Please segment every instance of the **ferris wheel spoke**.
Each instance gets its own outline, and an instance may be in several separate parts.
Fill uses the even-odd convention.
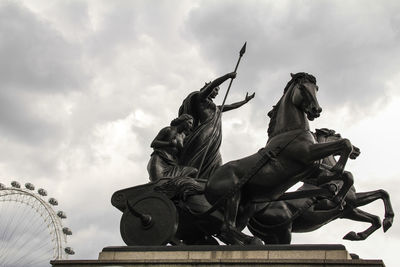
[[[10,207],[9,206],[5,204],[7,202],[4,202],[5,208],[6,209],[1,218],[2,218],[2,222],[6,222],[5,223],[3,230],[1,232],[1,240],[4,240],[5,237],[8,229],[9,224],[12,219],[12,217],[10,216],[6,216],[5,221],[3,218],[5,217],[4,214],[10,214],[10,210],[9,212]],[[10,205],[13,205],[14,203],[15,202],[10,202]]]
[[[41,251],[41,256],[37,255],[36,255],[30,251],[27,251],[21,255],[14,255],[11,257],[10,257],[8,261],[6,261],[4,266],[31,266],[33,265],[32,262],[37,260],[41,262],[45,261],[47,259],[41,259],[47,254],[45,253],[49,253],[49,250],[46,251],[42,252]]]
[[[18,224],[20,229],[21,229],[20,232],[24,233],[27,228],[31,225],[33,225],[36,220],[32,221],[30,220],[26,220],[22,218],[30,216],[29,215],[28,213],[33,211],[29,210],[32,207],[25,207],[27,208],[22,211],[21,210],[20,217],[21,217],[20,219],[16,219],[16,223]],[[15,227],[14,231],[17,230],[17,227]],[[19,236],[21,236],[20,234]]]
[[[4,259],[8,259],[7,258],[16,260],[15,259],[19,256],[18,255],[22,254],[21,259],[26,256],[33,255],[33,253],[36,249],[37,245],[41,243],[47,245],[45,241],[47,241],[42,237],[38,238],[38,235],[30,235],[26,233],[23,233],[22,236],[25,236],[26,241],[20,244],[16,243],[13,243],[8,246],[6,251],[4,251],[3,256],[4,254]],[[16,251],[12,248],[18,248],[18,251]]]
[[[37,258],[35,257],[34,256],[36,251],[40,251],[43,247],[47,246],[51,246],[51,244],[47,242],[46,241],[47,238],[40,237],[40,235],[32,235],[25,234],[26,238],[28,241],[21,244],[17,246],[18,248],[18,255],[15,255],[16,252],[11,249],[15,246],[10,246],[11,250],[4,254],[5,258],[9,258],[13,260],[12,265],[14,266],[18,266],[18,262],[23,260],[26,258]],[[52,250],[53,248],[49,249]],[[24,265],[19,265],[22,266]]]
[[[14,262],[12,262],[13,265],[18,266],[22,266],[22,263],[26,261],[28,264],[29,262],[29,266],[32,266],[32,259],[38,260],[42,258],[47,254],[53,250],[53,248],[48,248],[47,250],[43,251],[42,248],[46,247],[44,246],[49,246],[49,244],[42,242],[41,246],[36,247],[31,250],[25,250],[25,253],[18,258],[14,258]],[[40,260],[40,262],[42,262],[47,259],[43,259],[45,260]]]
[[[42,266],[44,265],[42,264],[39,265],[39,263],[42,263],[47,262],[48,265],[50,265],[50,260],[45,258],[44,258],[46,254],[50,253],[51,251],[52,253],[52,249],[49,249],[49,250],[42,252],[40,255],[36,256],[35,255],[35,260],[31,261],[30,260],[30,264],[32,267],[36,265],[41,267]]]
[[[10,226],[12,227],[9,231],[9,233],[6,239],[6,241],[7,243],[11,241],[12,237],[16,236],[15,235],[15,233],[19,227],[19,222],[21,221],[25,214],[24,209],[23,211],[16,215],[17,216],[12,216],[12,221],[11,219]]]
[[[3,243],[1,248],[0,249],[0,254],[1,256],[2,252],[8,241],[9,237],[10,230],[8,229],[12,226],[11,222],[13,221],[15,215],[16,214],[11,211],[13,210],[17,210],[16,202],[12,202],[14,201],[10,202],[10,207],[7,207],[6,213],[2,214],[2,217],[6,217],[6,219],[5,224],[1,227],[3,227],[2,236],[1,234],[1,239]]]
[[[41,221],[41,217],[43,216],[37,216],[36,218],[37,224],[34,225],[36,226],[31,227],[31,232],[35,235],[36,235],[43,231],[47,230],[47,224],[44,224],[42,219]],[[43,223],[40,223],[41,222]]]
[[[28,229],[29,231],[29,227],[33,229],[35,226],[36,228],[35,229],[36,231],[30,231],[31,235],[31,236],[35,237],[36,236],[40,236],[40,232],[42,232],[47,229],[45,229],[39,222],[40,222],[40,218],[41,217],[37,216],[32,221],[28,220],[24,220],[24,223],[23,227],[21,226],[22,231],[19,231],[23,234],[19,234],[8,246],[10,248],[22,246],[19,243],[20,240],[25,243],[29,243],[30,240],[31,240],[29,234]],[[24,213],[27,215],[29,215],[28,211]],[[33,213],[33,210],[29,210],[29,212]],[[28,208],[32,208],[30,205]],[[37,229],[41,230],[37,231]],[[28,240],[29,240],[29,241],[25,241]]]

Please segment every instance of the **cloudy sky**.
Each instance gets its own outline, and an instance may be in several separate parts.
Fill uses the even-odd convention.
[[[222,153],[224,162],[251,154],[266,144],[268,119],[266,114],[279,98],[291,72],[305,71],[315,75],[320,89],[318,97],[323,110],[322,116],[311,124],[312,128],[333,128],[363,150],[361,156],[348,164],[347,169],[354,173],[356,189],[360,192],[384,188],[391,194],[395,212],[400,204],[400,172],[398,168],[400,96],[400,45],[400,1],[244,1],[57,1],[13,1],[1,0],[0,6],[0,182],[8,184],[15,179],[23,183],[28,181],[45,188],[56,198],[69,217],[66,223],[75,233],[68,243],[77,251],[73,259],[95,259],[103,247],[123,244],[119,231],[120,212],[110,205],[111,194],[116,190],[148,182],[146,167],[151,151],[149,145],[158,131],[176,117],[180,103],[187,94],[202,87],[203,83],[233,70],[241,47],[247,41],[247,48],[227,102],[241,101],[247,92],[256,92],[256,98],[241,109],[224,114]],[[362,231],[368,224],[339,220],[313,233],[295,234],[293,243],[342,243],[352,252],[363,258],[382,258],[389,267],[396,266],[396,248],[400,243],[400,227],[397,223],[385,234],[380,229],[364,242],[349,242],[341,239],[349,230]],[[383,217],[383,206],[381,200],[362,209]],[[220,104],[224,97],[220,96],[215,101]],[[226,85],[221,87],[222,94],[226,89]]]

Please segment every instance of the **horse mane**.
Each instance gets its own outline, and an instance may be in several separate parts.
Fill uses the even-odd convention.
[[[325,128],[315,129],[315,136],[317,140],[320,137],[327,137],[325,138],[332,136],[340,138],[342,138],[343,137],[339,134],[341,133],[336,133],[336,131],[332,129]]]
[[[313,75],[303,72],[298,72],[300,73],[292,74],[291,72],[291,75],[292,79],[288,82],[284,89],[283,95],[277,103],[277,104],[273,106],[272,110],[269,111],[267,115],[271,118],[270,119],[268,130],[268,136],[270,137],[271,135],[274,131],[276,124],[277,115],[277,111],[281,103],[283,97],[292,86],[293,84],[302,82],[307,81],[316,84],[316,79]]]
[[[320,129],[316,129],[315,132],[317,136],[323,136],[328,137],[336,134],[336,135],[340,136],[340,134],[336,133],[336,131],[332,129],[324,128],[318,128]]]

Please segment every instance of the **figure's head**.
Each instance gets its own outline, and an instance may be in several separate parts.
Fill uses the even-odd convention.
[[[210,95],[211,98],[215,98],[218,94],[220,89],[218,85],[217,87],[214,87]]]
[[[171,126],[177,126],[181,127],[183,131],[189,131],[193,128],[194,122],[193,118],[191,115],[187,114],[182,114],[177,118],[171,121]]]
[[[214,87],[209,96],[212,98],[215,98],[218,94],[220,89],[218,85],[217,87]],[[207,88],[211,82],[206,82],[205,85],[199,90],[201,91],[205,90]]]
[[[316,81],[315,77],[307,73],[302,72],[295,74],[291,74],[292,80],[290,81],[296,83],[295,88],[293,92],[292,99],[293,103],[299,108],[306,114],[308,119],[312,121],[320,116],[322,109],[319,105],[316,95],[316,93],[319,89],[317,85],[316,86]]]

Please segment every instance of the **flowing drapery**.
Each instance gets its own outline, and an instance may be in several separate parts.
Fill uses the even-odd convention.
[[[211,176],[214,172],[222,163],[222,159],[219,150],[222,139],[221,120],[220,111],[214,103],[214,114],[208,118],[204,122],[200,122],[199,117],[194,106],[195,104],[195,98],[198,97],[198,92],[191,93],[184,101],[179,110],[179,115],[186,113],[192,115],[194,119],[194,124],[195,126],[193,132],[184,139],[184,146],[179,159],[180,165],[189,166],[199,169],[199,173],[198,177],[201,178],[206,179]],[[200,167],[203,156],[206,153],[203,165]],[[206,152],[209,141],[211,143],[207,152]]]

